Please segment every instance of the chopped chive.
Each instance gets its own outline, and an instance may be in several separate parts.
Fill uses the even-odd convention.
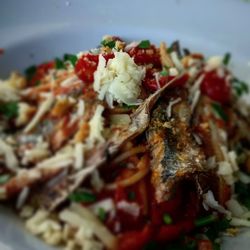
[[[229,63],[231,58],[231,54],[227,52],[224,56],[223,60],[223,64],[227,66]]]
[[[200,218],[195,221],[195,225],[196,227],[200,227],[205,226],[214,222],[218,219],[217,217],[213,215],[211,215],[204,217]]]
[[[55,61],[55,65],[56,69],[65,69],[65,67],[64,63],[60,58],[56,58]]]
[[[128,194],[128,198],[131,202],[131,200],[135,200],[136,195],[134,191],[130,191]]]
[[[116,41],[114,40],[108,41],[110,40],[103,40],[101,43],[103,46],[111,48],[111,49],[115,47]]]
[[[77,61],[77,56],[72,54],[64,54],[64,61],[69,61],[74,67]]]
[[[168,71],[165,69],[163,69],[160,73],[161,76],[168,76]]]
[[[213,104],[212,102],[212,107],[215,112],[222,120],[227,121],[228,121],[228,117],[226,113],[224,111],[222,107],[219,103],[214,102]]]
[[[94,194],[87,192],[81,191],[83,192],[78,191],[80,192],[76,192],[69,195],[69,199],[74,202],[80,202],[91,203],[96,201],[96,196]]]
[[[150,47],[150,41],[148,40],[143,40],[139,43],[138,47],[144,49],[146,49]]]
[[[101,221],[105,221],[107,217],[107,214],[105,210],[101,207],[98,209],[98,216]]]
[[[164,223],[168,225],[172,223],[172,219],[170,215],[166,213],[163,215],[163,219]]]
[[[6,174],[2,175],[0,177],[0,184],[5,184],[10,178],[10,176]]]
[[[28,67],[25,71],[26,78],[29,80],[35,75],[37,67],[35,65],[31,65],[33,66]]]
[[[16,102],[7,102],[9,103],[4,103],[0,105],[0,114],[2,114],[6,117],[10,119],[13,118],[17,117],[18,115],[18,103]]]
[[[236,78],[235,78],[233,79],[232,80],[232,86],[237,95],[238,96],[240,97],[241,95],[249,93],[249,88],[248,84],[243,81],[240,80]]]

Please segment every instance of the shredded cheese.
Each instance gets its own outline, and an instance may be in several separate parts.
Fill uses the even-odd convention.
[[[13,148],[2,139],[0,137],[0,155],[3,155],[5,159],[5,163],[7,167],[11,170],[17,171],[15,170],[18,168],[19,164],[18,160],[14,152]]]
[[[84,165],[84,147],[83,143],[79,142],[80,143],[76,143],[74,153],[75,161],[74,165],[75,169],[81,169]]]
[[[140,93],[140,88],[141,82],[145,75],[145,69],[135,64],[133,59],[125,52],[114,52],[115,58],[108,61],[106,66],[106,60],[101,54],[99,57],[99,61],[97,69],[94,75],[94,90],[99,93],[98,97],[101,101],[105,99],[111,108],[113,107],[113,101],[116,101],[120,103],[124,103],[129,105],[133,105],[138,104],[138,97]]]
[[[31,131],[39,122],[42,118],[50,109],[53,103],[55,98],[54,97],[53,93],[49,93],[46,98],[39,107],[37,112],[33,118],[27,126],[25,127],[24,132],[27,133]]]
[[[88,148],[92,148],[95,144],[96,143],[100,143],[104,142],[104,137],[103,139],[102,133],[104,129],[104,119],[102,116],[103,110],[104,112],[104,107],[101,105],[97,105],[94,115],[89,122],[89,126],[90,130],[89,136],[86,143]]]
[[[170,101],[167,108],[167,117],[170,118],[171,117],[172,107],[176,104],[181,101],[181,98],[179,97],[174,100],[170,100]]]

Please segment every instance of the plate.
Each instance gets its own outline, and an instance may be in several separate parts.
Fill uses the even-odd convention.
[[[210,55],[221,55],[228,51],[232,53],[233,62],[232,67],[235,72],[246,81],[250,82],[250,35],[249,31],[250,15],[250,4],[248,0],[157,0],[153,1],[145,0],[127,0],[122,2],[110,0],[103,1],[97,0],[88,1],[84,0],[29,0],[24,1],[10,0],[0,2],[0,47],[6,51],[0,57],[0,78],[6,77],[13,68],[22,71],[28,66],[60,56],[67,52],[74,53],[94,47],[98,45],[103,35],[108,34],[114,34],[128,40],[148,39],[156,43],[163,41],[171,42],[178,39],[183,46],[195,51],[200,51]],[[1,226],[0,245],[0,250],[48,250],[52,249],[39,240],[27,233],[20,220],[12,213],[1,207],[0,212],[0,222]],[[250,239],[249,232],[245,231],[238,237],[224,239],[223,249],[231,250],[238,249],[245,250],[249,249]]]

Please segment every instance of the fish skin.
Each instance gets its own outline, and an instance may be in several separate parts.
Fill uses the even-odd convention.
[[[192,130],[190,126],[191,112],[184,93],[181,101],[172,107],[172,117],[167,117],[167,110],[169,99],[168,100],[161,98],[156,108],[154,109],[147,134],[147,138],[150,148],[152,159],[151,165],[152,171],[152,183],[155,188],[155,195],[158,202],[164,201],[166,199],[170,198],[173,189],[178,182],[184,179],[191,179],[199,173],[206,171],[205,159],[205,155],[192,136]]]

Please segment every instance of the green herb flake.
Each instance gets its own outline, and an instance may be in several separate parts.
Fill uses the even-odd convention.
[[[105,46],[103,47],[108,47],[112,49],[113,48],[115,47],[116,41],[114,40],[103,40],[101,43],[101,45]]]
[[[56,58],[55,61],[55,65],[56,69],[65,69],[65,67],[64,63],[60,58]]]
[[[220,118],[226,122],[228,121],[228,117],[226,113],[224,111],[222,107],[219,103],[214,102],[213,104],[212,102],[212,107],[215,112]]]
[[[2,175],[0,177],[0,184],[5,184],[10,178],[10,176],[6,174]]]
[[[223,60],[223,64],[227,66],[229,63],[231,58],[231,54],[230,53],[226,53],[224,56]]]
[[[31,78],[35,75],[37,68],[35,65],[33,65],[31,66],[26,69],[24,73],[25,73],[26,77],[28,80],[33,79]]]
[[[195,221],[195,225],[196,227],[200,227],[205,226],[214,222],[218,219],[217,217],[213,215],[211,215],[204,217],[200,218]]]
[[[163,215],[163,220],[165,224],[170,225],[168,224],[172,224],[172,219],[170,215],[166,213]]]
[[[69,198],[71,201],[81,203],[79,202],[87,203],[91,203],[96,201],[96,196],[93,194],[88,192],[82,191],[77,191],[79,192],[75,192],[69,195]]]
[[[98,209],[98,216],[101,221],[105,221],[107,217],[107,214],[105,210],[101,207]]]
[[[143,40],[139,43],[138,47],[142,49],[146,49],[150,47],[150,41],[148,40]]]
[[[130,201],[135,200],[136,196],[135,192],[134,191],[130,191],[128,194],[128,198]]]
[[[247,83],[238,79],[239,78],[233,78],[232,81],[232,86],[235,92],[238,97],[243,96],[241,95],[245,94],[249,93],[249,87]]]
[[[16,102],[7,102],[9,103],[4,103],[0,105],[0,114],[2,114],[9,119],[10,119],[14,118],[18,116],[18,103]]]
[[[78,59],[76,55],[70,54],[64,54],[64,61],[69,61],[74,67]]]
[[[168,76],[168,72],[167,69],[163,69],[160,73],[161,76]]]

